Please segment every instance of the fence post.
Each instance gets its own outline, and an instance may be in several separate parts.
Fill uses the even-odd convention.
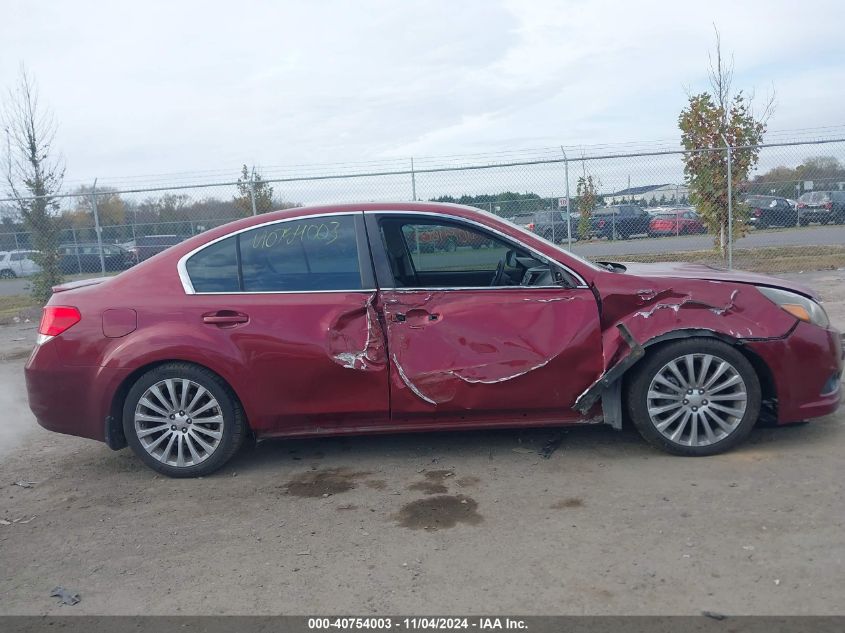
[[[255,170],[253,165],[249,185],[250,189],[251,207],[253,216],[257,216],[257,211],[255,193]]]
[[[77,237],[75,228],[71,228],[74,246],[74,251],[77,262],[77,267],[80,273],[83,272],[82,269]]]
[[[733,212],[732,189],[732,147],[723,133],[721,136],[725,143],[727,156],[727,184],[728,206],[728,225],[727,248],[728,268],[730,271],[733,267]]]
[[[411,168],[411,173],[412,195],[412,201],[416,201],[416,189],[415,176],[414,161],[413,157],[410,158]]]
[[[15,246],[15,250],[20,250],[20,249],[17,231],[16,233],[14,233]]]
[[[96,178],[92,187],[91,196],[92,206],[95,224],[95,233],[96,231],[98,249],[101,268],[101,273],[105,276],[105,266],[102,239],[102,229],[100,225],[96,197],[96,188],[97,180]]]
[[[572,250],[572,244],[571,223],[572,219],[571,214],[571,205],[569,185],[568,158],[564,149],[561,145],[561,150],[564,158],[565,180],[566,213],[567,236],[568,250]]]

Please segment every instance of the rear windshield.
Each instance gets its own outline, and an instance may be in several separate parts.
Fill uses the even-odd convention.
[[[751,196],[745,201],[749,205],[768,205],[774,198],[770,198],[761,196]]]
[[[801,195],[798,200],[801,202],[806,203],[813,204],[822,203],[830,201],[830,195],[826,192],[809,192]]]

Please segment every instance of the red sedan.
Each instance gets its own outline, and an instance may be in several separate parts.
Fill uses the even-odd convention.
[[[677,209],[658,213],[651,218],[649,226],[649,235],[654,236],[685,235],[706,233],[706,228],[698,214],[688,209]]]
[[[687,264],[592,264],[512,224],[475,208],[427,203],[370,203],[293,209],[240,220],[189,239],[112,278],[81,281],[57,287],[43,314],[38,343],[25,367],[30,406],[42,427],[101,441],[116,450],[129,445],[147,465],[170,476],[195,476],[210,473],[230,459],[248,434],[259,438],[600,423],[619,427],[630,418],[646,439],[671,453],[707,456],[733,447],[749,433],[764,409],[782,424],[829,414],[839,406],[843,344],[812,291],[784,280]],[[465,231],[490,247],[452,251],[421,249],[413,237],[428,229]]]

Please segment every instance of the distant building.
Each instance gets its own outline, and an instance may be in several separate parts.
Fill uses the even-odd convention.
[[[624,201],[631,202],[643,200],[647,203],[663,198],[667,202],[675,201],[677,203],[683,198],[688,198],[689,194],[688,188],[684,185],[668,184],[648,185],[628,188],[603,196],[607,204],[616,204]]]

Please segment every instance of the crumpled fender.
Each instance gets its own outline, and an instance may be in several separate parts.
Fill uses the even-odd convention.
[[[796,319],[775,306],[752,285],[739,283],[704,280],[678,279],[674,285],[671,279],[662,278],[651,284],[647,278],[611,274],[603,277],[595,289],[601,304],[603,373],[576,401],[575,408],[582,412],[588,410],[611,384],[616,381],[642,355],[643,349],[660,340],[708,334],[732,341],[761,340],[785,337],[796,324]]]

